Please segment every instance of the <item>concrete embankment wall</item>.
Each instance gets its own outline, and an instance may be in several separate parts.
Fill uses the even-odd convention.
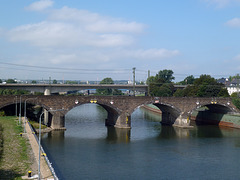
[[[26,133],[28,138],[31,145],[32,150],[35,158],[37,162],[38,165],[39,161],[39,150],[38,141],[35,134],[32,130],[30,123],[27,122],[26,125]],[[53,172],[50,168],[46,160],[46,157],[44,153],[43,155],[43,151],[40,152],[41,156],[40,161],[40,165],[41,179],[55,179],[52,172]]]
[[[191,120],[193,120],[199,122],[211,124],[219,124],[217,125],[221,126],[236,128],[240,128],[240,115],[230,114],[228,114],[212,113],[205,111],[194,111],[191,116]]]
[[[141,107],[155,113],[162,114],[161,110],[157,107],[151,104],[147,105],[145,105]]]
[[[240,115],[233,114],[229,114],[213,113],[205,111],[194,111],[191,116],[191,120],[209,124],[216,124],[220,126],[235,128],[240,128]],[[149,104],[150,105],[145,105],[141,107],[145,109],[146,109],[150,112],[161,114],[161,112],[156,106]]]

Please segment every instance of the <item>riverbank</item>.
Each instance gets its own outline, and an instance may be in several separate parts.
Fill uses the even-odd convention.
[[[20,133],[24,132],[22,127],[18,125],[18,120],[17,122],[16,117],[0,117],[1,130],[0,131],[1,135],[0,160],[0,179],[22,179],[21,176],[26,175],[27,175],[28,171],[32,171],[32,173],[36,173],[37,171],[37,165],[35,159],[31,150],[31,147],[27,138],[25,135],[21,136]]]
[[[240,115],[238,114],[226,114],[216,113],[212,113],[208,111],[204,111],[204,108],[203,110],[195,111],[191,114],[190,119],[191,121],[195,121],[196,123],[211,124],[220,126],[225,127],[236,128],[240,129]],[[162,113],[160,109],[159,109],[155,106],[151,104],[149,104],[147,105],[141,106],[141,108],[145,109],[150,112],[153,113],[159,114],[161,115]]]
[[[28,176],[29,171],[31,171],[31,179],[37,179],[38,177],[38,170],[39,148],[37,139],[35,138],[35,134],[32,130],[29,123],[26,123],[25,132],[27,133],[23,133],[25,128],[19,125],[19,120],[12,116],[12,117],[7,116],[5,117],[0,117],[0,179],[11,179],[15,180],[22,179],[30,179]],[[54,179],[52,173],[45,159],[45,153],[44,156],[41,156],[41,162],[40,167],[42,179],[49,179],[47,180]]]
[[[206,123],[220,126],[225,127],[236,128],[240,129],[240,115],[238,114],[227,114],[215,113],[211,113],[207,111],[194,111],[191,116],[191,120],[194,121],[196,121],[198,123]]]
[[[29,142],[31,146],[32,151],[35,158],[35,162],[36,161],[38,165],[39,163],[39,148],[37,138],[35,137],[35,133],[33,131],[30,125],[31,124],[27,122],[26,125],[26,134],[28,138]],[[40,159],[40,165],[41,179],[47,180],[54,179],[52,172],[46,161],[46,155],[45,153],[41,151],[40,154],[41,154]],[[28,179],[27,177],[23,177],[23,179]]]

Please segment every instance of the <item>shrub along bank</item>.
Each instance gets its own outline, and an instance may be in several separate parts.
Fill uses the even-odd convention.
[[[21,176],[26,175],[30,167],[31,163],[31,159],[29,155],[30,148],[31,148],[27,141],[27,139],[19,135],[23,132],[23,127],[16,125],[19,123],[18,122],[15,117],[12,117],[6,116],[4,117],[0,117],[0,179],[21,179]]]

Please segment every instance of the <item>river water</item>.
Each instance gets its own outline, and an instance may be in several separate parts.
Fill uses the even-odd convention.
[[[217,126],[196,126],[192,129],[181,129],[167,126],[163,126],[158,122],[162,119],[157,115],[149,114],[146,110],[138,109],[132,114],[132,129],[118,129],[105,127],[106,112],[102,107],[95,104],[85,104],[72,109],[66,116],[65,124],[67,129],[65,132],[55,131],[43,135],[42,140],[43,146],[55,168],[57,174],[60,179],[72,180],[87,179],[105,179],[124,180],[129,179],[133,180],[146,179],[227,179],[240,179],[240,129],[221,128]]]

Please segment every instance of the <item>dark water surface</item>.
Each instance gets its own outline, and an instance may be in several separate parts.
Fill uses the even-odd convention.
[[[218,126],[196,126],[192,129],[180,129],[167,126],[163,126],[158,122],[162,119],[155,115],[152,115],[141,109],[137,109],[132,115],[132,129],[118,129],[105,127],[105,121],[107,114],[103,108],[94,104],[84,104],[72,110],[67,114],[65,123],[68,131],[62,132],[56,131],[43,135],[42,144],[55,168],[60,179],[75,180],[84,179],[137,179],[135,180],[144,179],[240,179],[240,129],[219,128]]]

